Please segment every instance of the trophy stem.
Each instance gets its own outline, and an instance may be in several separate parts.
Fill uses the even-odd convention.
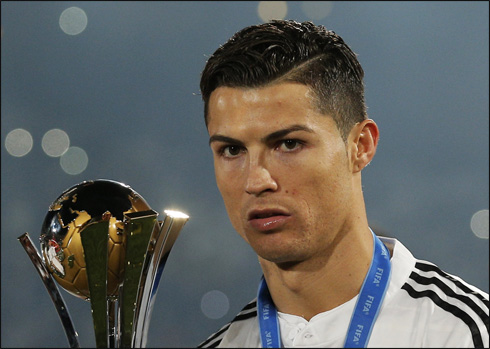
[[[109,348],[116,348],[117,339],[116,336],[117,331],[116,328],[116,300],[110,298],[108,301],[109,329]]]
[[[146,346],[148,332],[153,308],[162,273],[171,250],[178,236],[184,225],[189,220],[188,216],[179,212],[171,211],[165,211],[166,215],[163,222],[159,222],[159,233],[155,243],[154,252],[151,256],[146,256],[149,260],[147,269],[145,274],[144,286],[138,300],[137,314],[135,314],[136,322],[135,334],[132,346],[135,348],[145,348]]]
[[[151,210],[125,214],[125,226],[124,228],[127,239],[124,276],[120,301],[121,316],[120,319],[120,347],[132,347],[135,325],[135,313],[137,310],[137,300],[140,290],[142,273],[146,256],[152,248],[151,236],[155,226],[158,213]]]
[[[104,221],[93,223],[89,223],[81,233],[81,240],[84,251],[90,297],[95,335],[97,348],[107,348],[109,339],[108,322],[108,307],[107,284],[108,246],[108,234],[109,220],[102,220]]]
[[[54,281],[42,260],[38,251],[30,238],[27,232],[17,238],[18,239],[27,253],[35,267],[43,282],[54,304],[57,311],[70,346],[72,348],[80,348],[78,338],[78,334],[75,329],[69,313],[64,301]]]

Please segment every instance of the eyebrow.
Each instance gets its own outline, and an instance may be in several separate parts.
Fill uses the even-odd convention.
[[[219,142],[236,144],[237,145],[241,146],[245,145],[240,141],[234,138],[218,134],[215,135],[211,136],[209,140],[209,145],[210,145],[214,142]]]
[[[261,139],[262,142],[267,143],[271,143],[284,137],[290,133],[298,131],[303,131],[313,133],[314,131],[310,128],[304,125],[297,124],[277,131],[275,131],[266,136]],[[209,140],[209,145],[214,142],[219,142],[230,143],[235,144],[239,146],[243,146],[244,144],[243,142],[237,139],[219,134],[214,134],[216,135],[211,136]]]

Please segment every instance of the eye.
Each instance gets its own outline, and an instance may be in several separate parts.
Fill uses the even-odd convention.
[[[287,139],[281,141],[278,147],[281,150],[287,152],[293,151],[300,147],[302,143],[300,141],[293,139]]]
[[[232,145],[228,145],[222,147],[219,152],[220,154],[221,155],[227,158],[231,158],[236,157],[241,153],[242,149],[240,146]]]

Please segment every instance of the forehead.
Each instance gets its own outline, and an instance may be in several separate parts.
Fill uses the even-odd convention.
[[[313,94],[308,86],[301,84],[288,82],[265,87],[245,89],[241,88],[221,87],[212,92],[208,107],[208,133],[212,139],[218,135],[242,140],[263,139],[278,132],[295,129],[307,129],[323,138],[340,138],[340,134],[335,122],[331,116],[321,113],[315,105]]]
[[[258,88],[246,88],[220,87],[213,91],[210,97],[208,108],[208,125],[226,122],[237,122],[252,119],[258,122],[265,119],[269,121],[302,116],[309,115],[315,112],[313,93],[308,86],[302,84],[286,82]]]

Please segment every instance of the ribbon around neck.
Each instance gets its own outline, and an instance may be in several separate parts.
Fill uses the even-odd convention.
[[[347,332],[344,344],[344,348],[365,348],[368,342],[375,322],[379,313],[389,282],[391,271],[390,255],[388,250],[378,237],[371,231],[373,238],[373,255],[370,267],[363,282],[351,319]],[[263,348],[282,348],[279,323],[277,313],[264,277],[262,276],[257,295],[257,306],[261,343]]]

